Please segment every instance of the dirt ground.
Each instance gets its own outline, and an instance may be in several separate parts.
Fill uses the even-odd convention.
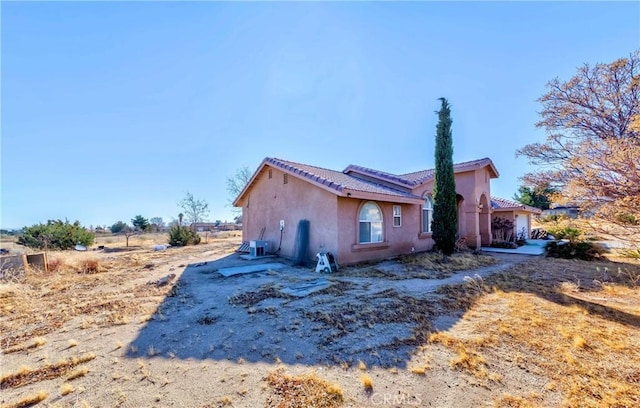
[[[640,290],[637,286],[640,266],[631,264],[589,263],[504,254],[478,258],[479,269],[457,271],[431,269],[422,261],[402,259],[344,268],[333,274],[316,274],[312,267],[293,267],[287,260],[272,258],[248,261],[235,254],[238,238],[212,240],[204,245],[155,251],[150,246],[115,252],[92,251],[67,259],[62,254],[58,272],[35,272],[0,284],[1,406],[24,406],[40,400],[38,406],[73,407],[213,407],[305,406],[388,407],[426,406],[443,407],[509,406],[615,406],[611,401],[622,401],[622,406],[640,406]],[[313,393],[295,380],[310,372],[337,400],[322,396],[311,402],[301,402],[273,378],[290,380],[298,394]],[[224,277],[220,271],[234,266],[268,264],[261,271]],[[165,286],[157,282],[174,274]],[[622,340],[608,344],[610,337]]]

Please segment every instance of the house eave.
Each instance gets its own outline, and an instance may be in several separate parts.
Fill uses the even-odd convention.
[[[373,201],[388,202],[393,203],[416,204],[422,204],[423,200],[418,197],[408,197],[389,194],[374,193],[355,190],[345,188],[339,195],[340,196],[346,198]]]
[[[519,206],[517,207],[508,207],[492,208],[493,212],[506,212],[519,211],[530,212],[536,214],[541,214],[542,210],[541,210],[537,208],[525,206]]]

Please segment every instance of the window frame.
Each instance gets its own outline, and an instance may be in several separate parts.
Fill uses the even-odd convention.
[[[393,205],[392,209],[393,223],[392,222],[393,227],[402,227],[402,206],[400,205]],[[396,222],[397,219],[397,224]]]
[[[358,244],[364,245],[371,244],[377,244],[384,243],[384,216],[381,208],[375,201],[366,201],[360,208],[358,212]],[[371,220],[362,217],[363,211],[368,205],[373,205],[377,209],[380,220]],[[368,241],[363,241],[363,224],[367,224]],[[380,224],[376,226],[379,231],[379,240],[374,240],[375,229],[372,228],[373,224]]]
[[[421,217],[422,218],[421,233],[426,234],[431,234],[432,232],[433,211],[434,207],[434,202],[433,198],[431,194],[424,195],[425,200],[422,206]]]

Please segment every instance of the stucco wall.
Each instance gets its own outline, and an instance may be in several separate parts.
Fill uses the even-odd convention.
[[[243,206],[243,241],[259,240],[261,229],[265,228],[264,240],[268,241],[270,252],[277,251],[280,240],[280,220],[284,220],[285,226],[282,236],[282,241],[280,255],[285,257],[292,258],[296,256],[296,234],[299,221],[305,219],[310,220],[310,245],[307,257],[311,260],[315,259],[315,254],[320,251],[338,252],[334,245],[337,241],[337,197],[332,193],[312,185],[291,174],[287,175],[288,183],[284,184],[284,172],[266,165],[262,172],[258,176],[248,193]],[[271,178],[268,177],[271,169]]]
[[[267,165],[256,178],[243,201],[243,241],[258,240],[261,230],[265,228],[264,240],[269,241],[269,252],[276,251],[280,240],[279,220],[285,220],[280,256],[294,257],[296,249],[296,231],[299,220],[307,218],[310,222],[310,245],[307,257],[313,261],[317,252],[328,251],[336,254],[338,264],[349,264],[369,260],[376,260],[414,252],[430,250],[434,244],[430,234],[422,233],[422,206],[417,204],[401,204],[402,214],[402,226],[393,227],[393,205],[398,203],[375,201],[383,213],[384,243],[359,244],[359,210],[366,200],[342,197],[314,185],[302,178],[288,173],[288,184],[283,183],[285,172]],[[487,168],[456,174],[456,193],[463,197],[459,202],[459,234],[466,237],[468,246],[475,247],[490,239],[490,175]],[[433,191],[433,180],[414,188],[413,194],[423,196]],[[483,201],[483,210],[478,209],[478,201]]]
[[[362,205],[368,201],[338,197],[338,210],[339,244],[340,250],[337,254],[339,263],[347,264],[370,260],[384,259],[402,254],[412,253],[412,249],[417,252],[432,249],[433,241],[429,235],[420,234],[421,230],[421,206],[412,204],[401,204],[378,201],[374,202],[380,207],[383,214],[383,243],[359,244],[358,230],[359,224],[359,212]],[[401,205],[401,227],[393,227],[393,205]]]
[[[527,231],[527,239],[530,238],[531,228],[531,213],[526,211],[509,210],[507,211],[494,211],[492,215],[492,219],[498,217],[504,218],[509,220],[514,223],[514,239],[517,238],[519,232],[517,226],[518,228],[518,219],[526,219]]]
[[[455,174],[456,193],[462,196],[462,200],[458,202],[458,211],[459,225],[458,232],[461,237],[465,237],[468,245],[471,247],[478,247],[482,244],[486,244],[490,243],[490,221],[491,217],[490,210],[490,175],[487,167],[473,171],[463,172]],[[433,180],[417,187],[413,191],[414,194],[421,196],[432,193],[434,185]],[[482,211],[478,207],[478,202],[482,200],[484,194],[484,201]]]

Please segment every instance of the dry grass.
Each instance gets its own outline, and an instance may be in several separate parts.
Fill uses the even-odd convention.
[[[628,275],[607,272],[619,268],[635,268],[632,264],[621,266],[605,262],[591,263],[579,261],[536,259],[484,280],[482,291],[470,284],[444,288],[440,292],[453,299],[453,304],[463,305],[468,309],[463,319],[466,330],[454,327],[449,332],[432,334],[431,340],[454,350],[457,354],[451,361],[452,367],[469,371],[481,377],[486,369],[486,362],[490,360],[503,369],[508,370],[508,361],[549,378],[565,399],[562,405],[586,407],[619,406],[640,406],[640,338],[637,334],[640,326],[640,290],[629,280]],[[501,407],[526,407],[539,405],[534,397],[505,394],[494,403]],[[482,333],[482,339],[470,337],[468,333]]]
[[[341,268],[338,272],[332,274],[333,278],[342,276],[355,277],[380,278],[389,280],[418,279],[442,279],[450,276],[455,273],[462,271],[471,271],[479,268],[496,264],[498,262],[494,257],[483,255],[476,255],[470,252],[457,253],[444,260],[441,254],[430,252],[402,256],[398,258],[400,264],[399,268],[382,268],[377,264],[365,263],[358,265]]]
[[[96,357],[95,354],[89,353],[78,357],[74,357],[67,360],[62,360],[54,364],[48,364],[42,367],[36,369],[32,369],[25,367],[16,372],[4,375],[0,379],[0,389],[7,388],[16,388],[41,381],[60,377],[66,375],[78,365],[92,360]]]
[[[530,294],[514,293],[496,293],[488,297],[497,296],[504,301],[509,312],[508,317],[490,324],[484,323],[485,330],[499,334],[503,346],[522,348],[528,351],[527,365],[534,365],[559,384],[571,405],[590,406],[636,406],[640,405],[640,342],[633,328],[599,316],[592,315],[579,306],[563,306]],[[481,303],[480,307],[488,305]]]
[[[136,254],[129,254],[117,256],[102,254],[103,259],[97,260],[92,258],[96,255],[78,252],[59,252],[56,258],[60,260],[60,269],[55,273],[44,273],[36,271],[28,271],[20,280],[0,285],[0,344],[4,349],[17,351],[26,349],[34,337],[43,336],[61,328],[66,323],[77,316],[83,316],[82,328],[99,327],[127,324],[131,316],[153,312],[153,300],[165,296],[172,289],[171,285],[160,287],[142,284],[133,288],[128,287],[124,290],[118,287],[113,287],[113,282],[134,278],[136,269],[142,271],[144,266],[150,263],[152,257],[163,259],[167,254],[149,250]]]
[[[428,252],[418,254],[403,256],[398,259],[401,263],[408,267],[408,270],[421,269],[436,271],[446,275],[465,270],[471,270],[486,266],[493,265],[497,263],[496,259],[490,256],[482,255],[476,255],[467,252],[463,253],[456,253],[444,260],[441,254],[437,253]]]
[[[312,408],[330,408],[342,406],[343,401],[343,391],[338,385],[330,383],[325,380],[318,377],[313,373],[306,374],[295,377],[286,373],[284,369],[279,369],[270,373],[266,378],[267,384],[271,387],[272,393],[268,398],[266,404],[267,407],[289,408],[299,407]]]
[[[48,393],[44,392],[45,391],[41,391],[23,398],[21,400],[11,403],[2,406],[2,408],[23,408],[30,407],[43,401],[48,397]]]
[[[528,396],[515,396],[509,393],[506,393],[497,398],[494,401],[494,408],[536,408],[540,406],[540,396],[534,393]]]

